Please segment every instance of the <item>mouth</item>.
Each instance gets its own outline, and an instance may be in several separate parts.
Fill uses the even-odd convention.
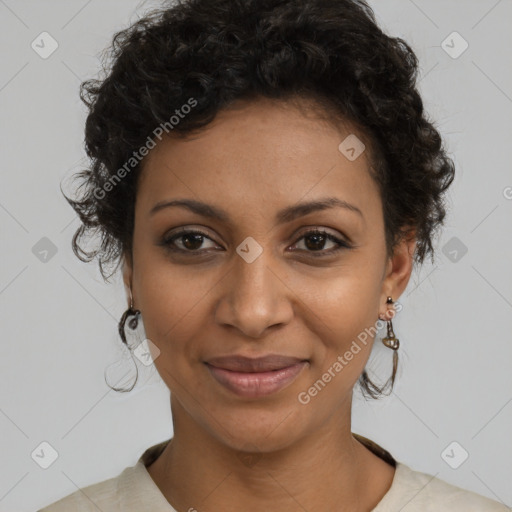
[[[212,377],[225,388],[238,396],[248,398],[257,398],[275,393],[283,389],[292,383],[309,363],[308,360],[292,357],[272,354],[267,356],[256,358],[251,358],[243,356],[232,356],[208,359],[205,363]]]

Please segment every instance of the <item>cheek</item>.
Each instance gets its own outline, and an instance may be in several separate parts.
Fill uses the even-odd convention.
[[[325,282],[321,286],[321,293],[307,294],[304,309],[299,312],[302,321],[308,322],[307,329],[315,334],[316,341],[313,354],[314,363],[311,368],[312,381],[319,379],[325,382],[334,382],[329,386],[334,394],[338,394],[344,389],[348,389],[356,382],[363,370],[370,355],[378,319],[380,294],[379,281],[375,276],[375,272],[361,273],[349,271],[347,266],[347,271],[339,272],[343,275]]]
[[[353,271],[352,267],[348,267],[338,272],[337,277],[321,283],[303,283],[303,295],[305,305],[311,310],[308,317],[319,326],[323,324],[325,326],[324,331],[331,347],[342,349],[348,341],[378,321],[380,294],[380,280],[370,271],[366,273]],[[311,290],[317,290],[313,294]]]
[[[207,274],[198,275],[197,271],[188,270],[184,267],[172,266],[161,257],[137,259],[138,266],[134,273],[134,282],[137,297],[144,321],[146,335],[159,349],[161,353],[156,362],[157,367],[165,361],[173,361],[187,357],[193,357],[194,344],[189,343],[191,339],[196,338],[204,327],[204,323],[208,318],[208,296],[217,281],[208,278]]]

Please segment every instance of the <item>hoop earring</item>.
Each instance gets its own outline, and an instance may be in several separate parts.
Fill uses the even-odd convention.
[[[382,343],[387,347],[393,349],[393,364],[392,375],[382,387],[379,387],[371,381],[366,370],[363,371],[359,381],[364,395],[368,394],[372,399],[378,399],[390,385],[392,391],[395,381],[398,365],[398,349],[400,345],[398,340],[394,332],[391,319],[387,320],[387,336],[382,339]],[[393,301],[391,297],[387,297],[386,304],[393,304]],[[379,314],[379,319],[384,319],[380,316]]]
[[[130,305],[128,309],[124,312],[119,322],[118,327],[119,334],[124,344],[128,346],[126,338],[125,328],[125,324],[129,316],[133,317],[128,321],[128,325],[131,330],[135,330],[138,326],[141,313],[139,309],[133,309],[133,301],[130,290]]]
[[[400,345],[399,340],[396,336],[394,332],[392,323],[391,319],[387,319],[387,336],[382,339],[382,343],[387,347],[393,349],[393,364],[392,375],[388,381],[391,385],[391,390],[394,385],[397,372],[398,362],[398,350]],[[393,304],[392,297],[387,297],[386,304]]]

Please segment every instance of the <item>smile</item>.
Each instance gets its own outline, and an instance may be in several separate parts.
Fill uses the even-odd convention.
[[[277,392],[283,389],[292,383],[300,373],[304,367],[308,365],[308,361],[299,361],[292,365],[272,370],[252,372],[248,371],[236,371],[218,367],[209,363],[205,363],[208,369],[215,380],[227,389],[240,397],[251,398],[256,398],[269,395]]]

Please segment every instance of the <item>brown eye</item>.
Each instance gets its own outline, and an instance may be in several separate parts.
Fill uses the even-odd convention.
[[[299,251],[308,253],[315,257],[329,256],[342,249],[350,249],[351,247],[348,243],[343,240],[338,238],[326,231],[316,229],[304,233],[299,240],[304,240],[303,247],[295,247],[301,243],[296,242],[293,251]],[[170,236],[166,237],[161,244],[171,251],[198,255],[207,251],[213,247],[204,247],[205,241],[209,240],[217,247],[211,238],[201,231],[184,229]],[[324,249],[327,244],[334,244],[334,248]]]
[[[167,237],[162,241],[162,245],[166,246],[169,250],[173,251],[195,253],[205,252],[200,250],[205,242],[205,240],[209,240],[213,242],[205,233],[195,230],[181,230],[181,231],[169,237]]]
[[[305,239],[304,246],[306,248],[292,249],[308,252],[315,256],[325,256],[330,255],[342,249],[349,249],[350,245],[346,242],[323,230],[312,230],[303,234],[299,240]],[[325,251],[325,246],[329,241],[335,244],[334,248]]]

